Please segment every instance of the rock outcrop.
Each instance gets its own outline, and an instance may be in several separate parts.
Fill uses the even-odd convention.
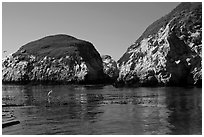
[[[116,81],[119,75],[119,70],[118,70],[116,61],[114,59],[113,60],[111,56],[107,55],[104,55],[100,58],[102,58],[103,64],[103,70],[106,75],[108,75],[108,78],[109,76],[111,82],[112,82]]]
[[[55,35],[53,36],[49,36],[29,43],[23,46],[15,53],[9,56],[3,60],[2,69],[2,77],[3,82],[17,82],[21,83],[28,82],[49,82],[72,83],[104,83],[106,76],[103,72],[103,63],[100,55],[91,43],[86,41],[80,40],[70,36],[66,35]]]
[[[201,54],[202,46],[202,3],[181,3],[171,12],[165,16],[161,18],[149,26],[138,40],[128,48],[125,54],[119,59],[118,64],[119,70],[120,70],[116,85],[141,86],[156,86],[160,85],[165,86],[184,86],[193,85],[202,86],[202,52]]]

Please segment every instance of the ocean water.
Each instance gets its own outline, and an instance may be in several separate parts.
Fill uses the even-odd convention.
[[[4,114],[8,113],[15,119],[20,121],[20,124],[2,128],[2,134],[5,135],[9,134],[34,135],[48,135],[52,134],[79,135],[124,135],[163,134],[161,135],[170,134],[176,135],[181,134],[202,134],[202,89],[200,88],[163,87],[151,88],[115,88],[111,86],[95,85],[55,85],[51,86],[39,85],[35,86],[27,85],[2,85],[2,110]],[[48,95],[49,89],[53,91],[49,97]],[[2,120],[6,119],[2,114]]]

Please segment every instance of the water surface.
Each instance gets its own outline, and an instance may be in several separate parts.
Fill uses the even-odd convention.
[[[202,88],[187,88],[171,87],[149,88],[115,88],[111,86],[90,85],[82,86],[71,85],[67,86],[63,85],[47,86],[41,85],[35,86],[3,85],[2,92],[2,103],[6,106],[2,107],[2,111],[11,113],[16,119],[20,121],[20,124],[15,125],[8,127],[2,129],[2,134],[53,134],[63,134],[70,135],[79,134],[86,135],[93,134],[97,135],[104,134],[112,135],[114,134],[119,135],[136,134],[134,135],[151,134],[202,134]],[[51,88],[53,92],[50,97],[46,96]]]

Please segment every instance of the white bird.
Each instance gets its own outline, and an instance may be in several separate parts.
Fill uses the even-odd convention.
[[[50,104],[51,100],[51,93],[54,91],[50,90],[47,95],[48,95],[48,101]]]
[[[50,97],[50,96],[53,91],[51,90],[50,90],[47,95]]]

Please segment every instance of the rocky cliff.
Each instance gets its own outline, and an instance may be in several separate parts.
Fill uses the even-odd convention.
[[[118,70],[116,61],[114,59],[113,60],[111,56],[107,55],[104,55],[100,58],[102,58],[103,64],[103,70],[105,74],[109,77],[111,82],[112,82],[116,81],[119,75],[119,70]]]
[[[73,83],[100,83],[104,82],[106,77],[103,71],[102,59],[101,59],[100,55],[91,43],[86,41],[80,40],[68,35],[56,35],[52,36],[49,36],[29,43],[23,46],[15,53],[8,57],[3,60],[2,69],[2,77],[3,82],[17,82],[21,83],[28,82],[50,82]]]
[[[116,85],[143,86],[154,86],[158,85],[171,86],[180,86],[195,85],[202,86],[202,52],[201,54],[202,46],[202,3],[182,3],[173,10],[170,13],[156,21],[148,27],[139,39],[133,44],[129,47],[123,56],[119,59],[118,64],[119,70],[120,70],[118,79]]]

